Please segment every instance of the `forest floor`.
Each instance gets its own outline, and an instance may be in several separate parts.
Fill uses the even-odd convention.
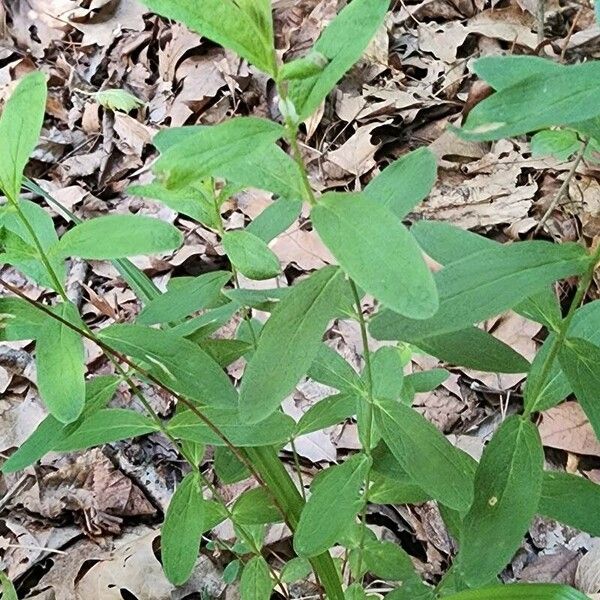
[[[279,117],[273,84],[232,53],[187,30],[150,14],[135,0],[8,0],[0,5],[0,103],[6,99],[20,76],[37,68],[49,76],[49,100],[42,138],[30,165],[29,176],[82,219],[109,213],[152,214],[175,224],[185,233],[185,245],[174,254],[134,260],[162,289],[173,276],[195,275],[227,265],[216,235],[168,208],[127,194],[128,185],[150,182],[154,133],[167,126],[217,123],[236,115]],[[483,54],[536,54],[567,63],[600,58],[600,32],[591,6],[571,0],[547,0],[543,45],[538,42],[535,0],[502,0],[494,6],[487,0],[398,0],[366,54],[306,126],[301,145],[316,190],[358,190],[391,161],[416,148],[427,145],[439,159],[439,178],[431,195],[409,218],[443,220],[502,241],[529,238],[568,174],[572,162],[533,157],[526,140],[486,144],[461,141],[450,130],[489,90],[471,74],[472,61]],[[227,557],[201,557],[191,582],[176,590],[163,575],[155,548],[164,510],[182,474],[183,464],[165,439],[154,435],[80,453],[47,456],[37,467],[0,479],[0,558],[23,597],[44,600],[98,599],[155,600],[215,597],[237,598],[236,587],[224,585],[221,576]],[[494,375],[452,368],[450,378],[434,392],[418,395],[417,406],[452,441],[476,457],[502,418],[520,402],[522,375]],[[523,546],[503,576],[505,581],[559,582],[576,585],[590,594],[600,592],[600,544],[589,535],[537,518]],[[431,582],[441,578],[455,547],[433,502],[415,506],[370,506],[369,521],[387,539],[398,541],[413,557],[419,571]],[[0,456],[7,456],[30,435],[45,415],[37,396],[31,343],[0,344]],[[600,481],[600,445],[577,403],[569,401],[542,414],[539,425],[549,465]],[[70,262],[69,291],[89,324],[131,319],[140,309],[135,297],[108,262]],[[545,224],[541,236],[558,241],[579,241],[590,247],[600,232],[600,170],[583,160],[570,182],[564,199]],[[343,3],[339,0],[274,0],[278,49],[287,57],[303,55]],[[271,246],[284,267],[281,286],[332,260],[303,217]],[[307,482],[322,467],[360,447],[355,424],[349,423],[300,438],[296,445]],[[510,313],[485,324],[488,330],[531,360],[544,335],[539,325]],[[267,192],[246,191],[226,204],[226,226],[234,229],[250,221],[273,201]],[[108,88],[123,88],[143,101],[144,107],[127,114],[104,109],[88,94]],[[361,350],[360,333],[351,323],[339,322],[327,335],[339,352],[356,365]],[[307,380],[286,403],[286,411],[297,417],[330,391]],[[272,555],[290,556],[289,531],[274,525],[267,535]],[[5,265],[3,275],[35,299],[48,294]],[[107,373],[108,367],[96,347],[88,345],[88,373]],[[172,412],[173,399],[155,392],[150,398],[160,415]],[[220,488],[232,500],[251,484],[246,481]],[[431,357],[416,356],[412,368],[416,371],[438,365]],[[232,528],[222,525],[212,535],[231,540]],[[557,293],[566,301],[572,292],[567,282]],[[64,230],[68,223],[52,212],[57,227]],[[294,595],[311,595],[301,585]],[[210,455],[203,467],[211,473]]]

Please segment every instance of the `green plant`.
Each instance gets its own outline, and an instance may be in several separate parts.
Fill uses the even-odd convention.
[[[598,510],[600,487],[575,476],[543,471],[543,449],[532,415],[564,400],[573,390],[598,434],[600,418],[594,395],[600,376],[600,302],[580,307],[600,258],[600,248],[589,253],[580,245],[530,241],[503,245],[446,224],[422,221],[409,231],[401,221],[429,192],[437,170],[432,154],[424,148],[410,153],[383,171],[360,193],[314,195],[299,149],[298,128],[353,65],[385,18],[389,0],[353,0],[332,22],[306,57],[282,66],[275,59],[270,0],[146,0],[147,6],[234,50],[276,81],[284,124],[244,116],[219,125],[171,129],[157,134],[156,182],[130,191],[167,204],[218,233],[231,262],[231,270],[178,281],[163,296],[127,257],[175,249],[183,242],[176,228],[157,220],[132,216],[107,216],[76,224],[59,238],[48,214],[36,204],[20,198],[24,167],[36,144],[44,115],[46,83],[39,72],[23,78],[0,118],[0,186],[7,200],[0,213],[3,260],[57,295],[53,305],[35,301],[1,278],[0,286],[13,294],[0,298],[1,340],[35,339],[39,392],[50,414],[3,465],[4,473],[23,469],[51,450],[66,452],[160,431],[179,451],[191,469],[174,494],[162,529],[162,562],[172,583],[183,584],[193,571],[201,536],[227,518],[233,522],[239,540],[231,550],[240,557],[225,570],[228,582],[239,577],[243,600],[266,600],[275,586],[305,575],[310,564],[328,599],[365,598],[364,574],[398,582],[388,600],[475,599],[581,600],[585,596],[563,585],[498,585],[497,576],[518,548],[535,514],[543,514],[600,536]],[[600,72],[596,63],[561,68],[540,59],[506,57],[479,60],[476,72],[499,91],[472,110],[460,134],[471,139],[486,140],[560,127],[595,140],[600,109],[595,99]],[[528,373],[523,411],[504,420],[478,463],[453,445],[411,406],[415,393],[435,388],[448,374],[442,369],[404,377],[403,371],[413,351],[424,351],[449,363],[491,372]],[[408,503],[435,500],[460,547],[452,568],[435,589],[418,578],[409,556],[398,546],[377,540],[366,524],[366,502]],[[136,322],[92,330],[81,318],[64,290],[66,258],[112,260],[145,305]],[[310,206],[312,226],[340,264],[317,271],[289,288],[259,291],[240,289],[238,273],[260,280],[278,274],[278,260],[267,245],[299,216],[303,201]],[[316,476],[307,500],[278,457],[278,450],[299,436],[356,417],[363,450]],[[550,333],[533,364],[475,324],[510,309],[545,326]],[[259,187],[280,198],[243,231],[225,231],[221,215],[223,202],[243,187]],[[333,319],[356,319],[363,339],[364,367],[360,374],[321,340]],[[281,403],[305,374],[339,391],[312,407],[297,424],[280,410]],[[262,555],[264,524],[285,520],[293,532],[296,558],[277,573]],[[260,485],[228,505],[199,467],[207,445],[215,447],[215,467],[223,480],[234,481],[252,475]],[[84,379],[83,338],[98,344],[113,364],[115,375]],[[139,381],[160,387],[177,398],[176,415],[165,421],[155,413],[140,389]],[[564,319],[552,286],[557,280],[579,276],[577,292]],[[147,413],[106,407],[122,382],[139,398]],[[234,340],[209,337],[237,312],[245,319]],[[238,391],[223,368],[242,356],[248,362]],[[328,552],[335,544],[344,547],[348,567],[341,570]],[[368,321],[362,305],[366,293],[381,304]],[[426,266],[421,249],[444,266],[433,276]],[[373,353],[369,348],[367,328],[375,338],[392,342]],[[264,326],[251,318],[255,308],[272,313]],[[52,203],[53,199],[30,182],[24,183]]]

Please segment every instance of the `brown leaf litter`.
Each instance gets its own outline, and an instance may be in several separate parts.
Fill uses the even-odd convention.
[[[185,246],[174,254],[135,260],[162,290],[173,276],[194,275],[227,265],[216,234],[161,205],[125,194],[128,185],[150,181],[153,133],[167,126],[217,123],[236,115],[277,117],[277,103],[268,82],[243,61],[182,26],[152,16],[134,0],[20,0],[0,5],[0,103],[7,99],[19,76],[38,68],[49,76],[49,100],[42,138],[32,161],[30,176],[82,219],[112,212],[150,214],[176,224],[185,234]],[[529,145],[521,139],[482,145],[463,141],[447,130],[490,92],[472,77],[473,58],[502,53],[533,54],[538,46],[533,0],[419,0],[396,3],[364,57],[307,123],[301,146],[317,190],[358,190],[394,159],[427,144],[439,159],[439,177],[431,196],[408,217],[447,221],[503,241],[527,238],[556,193],[571,164],[531,157]],[[182,598],[199,590],[214,598],[224,593],[218,567],[201,554],[194,576],[185,588],[174,590],[161,573],[156,528],[182,470],[176,455],[164,440],[153,437],[63,457],[52,455],[24,475],[0,478],[0,494],[6,505],[0,516],[0,556],[29,597],[40,600],[137,598],[143,600]],[[452,376],[435,392],[417,395],[416,406],[454,442],[477,457],[502,417],[519,404],[522,375],[491,375],[448,366]],[[598,554],[587,537],[540,519],[504,576],[506,580],[570,582],[593,595],[600,590],[593,576]],[[31,433],[45,415],[36,394],[30,343],[3,344],[0,351],[0,452],[6,456]],[[446,570],[454,547],[432,503],[414,507],[370,507],[380,513],[377,535],[403,543],[412,552],[419,570],[432,582]],[[98,326],[135,317],[139,303],[112,266],[104,262],[70,265],[69,288],[87,321]],[[569,401],[540,415],[539,425],[544,444],[560,468],[579,469],[594,479],[600,471],[600,448],[578,404]],[[545,227],[553,239],[592,242],[598,238],[600,198],[597,169],[582,162],[566,196]],[[598,57],[599,32],[591,9],[571,3],[547,2],[545,56],[568,61]],[[345,2],[341,0],[274,0],[278,54],[287,59],[303,55]],[[305,273],[331,263],[333,258],[311,230],[306,208],[300,219],[273,243],[285,275],[264,284],[243,280],[248,287],[286,286]],[[333,463],[359,446],[355,422],[300,437],[296,444],[307,485],[320,468]],[[511,313],[485,324],[485,328],[530,359],[538,344],[539,327]],[[273,201],[271,194],[247,189],[224,206],[227,228],[239,228],[253,219]],[[358,369],[361,343],[356,324],[340,320],[328,334],[328,342]],[[127,115],[102,108],[88,93],[122,87],[146,103]],[[334,391],[308,380],[283,404],[295,419]],[[32,297],[41,298],[46,292],[26,282],[13,268],[5,267],[2,273]],[[90,372],[111,372],[97,348],[87,347]],[[172,400],[156,393],[149,398],[165,417],[173,407]],[[432,358],[416,354],[409,368],[417,370],[438,366]],[[269,544],[289,544],[286,530],[271,528]],[[64,218],[49,210],[59,230],[66,227]],[[242,373],[240,363],[230,370],[235,379]]]

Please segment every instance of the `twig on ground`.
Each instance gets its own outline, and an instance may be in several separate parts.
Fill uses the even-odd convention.
[[[541,231],[551,214],[563,198],[567,191],[570,183],[586,152],[589,142],[589,138],[583,141],[583,143],[569,171],[558,192],[546,210],[535,229],[533,233],[535,235]]]

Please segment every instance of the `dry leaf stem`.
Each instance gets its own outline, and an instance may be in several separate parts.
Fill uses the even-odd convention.
[[[534,230],[534,235],[539,233],[556,207],[560,202],[567,192],[571,181],[575,174],[578,167],[583,159],[589,144],[590,139],[586,138],[583,142],[582,146],[577,154],[569,171],[558,192],[551,202]]]

